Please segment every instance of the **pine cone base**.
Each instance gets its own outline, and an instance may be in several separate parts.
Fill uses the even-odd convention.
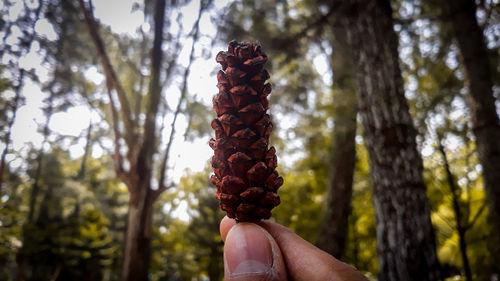
[[[267,60],[267,55],[262,51],[259,43],[230,41],[227,51],[220,51],[216,57],[216,61],[221,64],[222,68],[217,75],[219,92],[213,99],[213,107],[218,117],[210,123],[215,132],[215,139],[210,139],[210,145],[214,152],[211,163],[214,173],[211,177],[211,181],[217,188],[215,196],[220,202],[221,209],[227,212],[227,216],[241,222],[246,221],[255,221],[271,218],[271,209],[280,204],[280,199],[276,192],[283,183],[283,178],[278,175],[276,151],[274,147],[269,147],[269,137],[274,127],[267,112],[269,103],[267,98],[271,91],[271,85],[265,81],[269,78],[269,74],[263,67]]]

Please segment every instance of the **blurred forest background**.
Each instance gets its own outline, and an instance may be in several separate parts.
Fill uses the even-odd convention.
[[[267,65],[273,87],[270,110],[275,126],[271,143],[277,147],[280,173],[286,181],[279,192],[282,204],[273,211],[273,219],[295,231],[305,239],[358,268],[372,280],[500,280],[500,128],[498,117],[500,110],[500,6],[498,0],[392,0],[309,1],[289,0],[228,1],[200,0],[149,0],[141,1],[70,0],[3,0],[0,4],[0,136],[1,140],[0,187],[0,280],[219,280],[223,279],[222,246],[218,228],[222,215],[209,180],[211,150],[208,145],[213,117],[211,98],[217,93],[215,56],[231,39],[260,41],[270,59]]]

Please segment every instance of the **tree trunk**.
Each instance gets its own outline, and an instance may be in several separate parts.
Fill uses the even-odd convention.
[[[348,262],[353,265],[356,269],[362,270],[359,257],[360,248],[359,250],[359,237],[355,227],[357,222],[358,218],[355,211],[352,211],[350,217],[348,221],[351,234],[352,244],[353,242],[352,255],[352,260]]]
[[[430,209],[422,173],[422,161],[416,147],[416,133],[404,95],[403,84],[398,58],[398,39],[393,29],[392,10],[388,0],[351,0],[338,15],[344,19],[347,26],[348,39],[353,55],[354,62],[357,68],[358,99],[359,111],[364,129],[366,146],[369,154],[371,174],[374,189],[373,196],[376,217],[377,245],[380,270],[379,281],[396,280],[400,281],[413,280],[440,280],[433,230],[430,218]]]
[[[210,281],[218,281],[223,279],[223,273],[224,271],[222,258],[223,256],[223,244],[221,240],[211,240],[210,245],[210,258],[207,270],[208,276]],[[217,200],[207,201],[214,203],[207,204],[210,208],[212,212],[212,218],[211,222],[212,228],[212,233],[218,233],[219,231],[220,216],[219,215],[219,204]]]
[[[442,144],[442,139],[438,134],[438,149],[442,157],[449,187],[452,200],[452,206],[455,216],[455,227],[458,233],[459,239],[459,245],[461,253],[462,261],[462,265],[465,273],[466,281],[472,281],[472,277],[471,270],[467,254],[466,233],[467,223],[463,218],[459,202],[460,198],[460,192],[450,168],[446,153]]]
[[[352,67],[348,59],[349,53],[346,47],[341,41],[345,42],[345,35],[343,31],[335,30],[335,42],[332,42],[333,49],[331,63],[331,67],[333,71],[333,88],[335,92],[334,119],[335,124],[333,132],[332,163],[332,172],[330,180],[330,187],[327,199],[325,213],[317,245],[322,249],[339,259],[343,257],[345,253],[348,234],[348,221],[351,205],[353,178],[355,166],[355,140],[357,124],[356,120],[357,110],[357,105],[356,94],[354,90]]]
[[[493,85],[491,68],[489,66],[488,54],[482,31],[478,24],[476,17],[476,8],[474,0],[459,0],[455,1],[442,1],[446,8],[443,16],[444,20],[451,20],[453,32],[457,40],[465,75],[465,83],[469,93],[468,107],[470,107],[474,133],[476,138],[478,157],[483,169],[483,180],[491,215],[496,224],[498,238],[500,239],[500,143],[500,125],[495,106],[495,100],[492,90]]]
[[[128,216],[128,223],[125,241],[124,264],[123,262],[122,277],[122,281],[144,281],[148,280],[148,273],[151,250],[150,249],[152,229],[153,202],[152,193],[149,186],[139,186],[136,192],[131,192],[130,196]]]
[[[103,42],[98,33],[98,24],[95,20],[92,11],[92,4],[86,5],[84,0],[79,0],[89,32],[99,57],[106,76],[112,114],[115,145],[114,164],[118,176],[128,187],[130,194],[128,221],[125,243],[124,261],[122,271],[122,281],[137,281],[148,280],[148,274],[150,259],[150,250],[153,208],[154,200],[168,187],[160,185],[156,190],[151,189],[151,182],[153,171],[153,156],[157,148],[156,129],[156,120],[161,97],[162,88],[160,80],[163,53],[162,48],[165,17],[166,0],[156,0],[154,12],[154,38],[151,59],[151,81],[149,89],[147,109],[143,132],[139,134],[136,127],[139,123],[134,122],[134,117],[131,110],[126,93],[112,65]],[[122,134],[119,129],[118,110],[113,101],[112,88],[116,91],[120,105],[121,118],[123,123],[123,137],[128,149],[127,158],[130,167],[128,171],[123,167],[123,158],[120,151],[120,141]]]
[[[340,260],[344,256],[346,248],[348,229],[348,219],[351,207],[352,189],[355,160],[356,113],[355,106],[353,112],[349,112],[349,116],[344,116],[335,120],[335,125],[333,135],[334,140],[332,178],[323,223],[317,245],[322,249]]]
[[[151,59],[151,80],[149,98],[147,106],[148,110],[146,117],[144,128],[144,139],[142,145],[136,148],[139,153],[136,159],[131,155],[131,168],[129,176],[129,184],[130,196],[127,231],[126,235],[124,259],[122,274],[122,281],[144,281],[148,280],[151,249],[151,241],[153,210],[153,204],[158,195],[160,190],[164,190],[163,186],[159,186],[154,192],[151,188],[151,182],[153,170],[153,155],[156,150],[156,119],[161,96],[162,88],[160,84],[160,80],[162,60],[163,55],[162,51],[164,20],[166,4],[166,0],[157,0],[155,5],[154,26],[154,37],[152,54]],[[131,135],[134,133],[128,130],[127,134]]]
[[[42,177],[42,173],[44,164],[45,156],[44,148],[47,144],[50,131],[49,126],[53,111],[54,92],[50,90],[50,95],[48,99],[48,104],[46,110],[46,118],[42,133],[43,137],[42,143],[36,159],[36,169],[34,174],[32,178],[33,183],[31,187],[28,209],[27,222],[30,224],[35,223],[35,215],[37,207],[37,200],[39,195],[40,189],[40,181]],[[26,257],[23,251],[27,240],[25,231],[23,230],[22,236],[23,245],[19,252],[17,253],[16,260],[18,268],[16,279],[17,281],[21,281],[25,280],[26,261]]]

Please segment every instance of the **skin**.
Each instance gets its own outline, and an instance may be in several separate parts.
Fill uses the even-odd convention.
[[[225,281],[283,281],[287,280],[300,281],[366,281],[369,280],[353,267],[338,260],[301,238],[291,230],[277,223],[266,221],[255,223],[237,223],[232,219],[224,217],[220,224],[220,231],[222,239],[225,243],[224,250]]]

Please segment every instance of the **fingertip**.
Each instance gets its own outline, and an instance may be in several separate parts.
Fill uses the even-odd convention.
[[[252,223],[240,223],[234,226],[229,220],[228,226],[232,226],[226,234],[225,240],[224,253],[225,281],[282,281],[287,280],[287,275],[283,259],[279,247],[270,234],[259,225]]]
[[[223,241],[225,241],[228,233],[231,228],[236,224],[236,221],[233,219],[228,218],[230,217],[225,216],[224,217],[221,221],[220,226],[220,234],[222,238]]]

